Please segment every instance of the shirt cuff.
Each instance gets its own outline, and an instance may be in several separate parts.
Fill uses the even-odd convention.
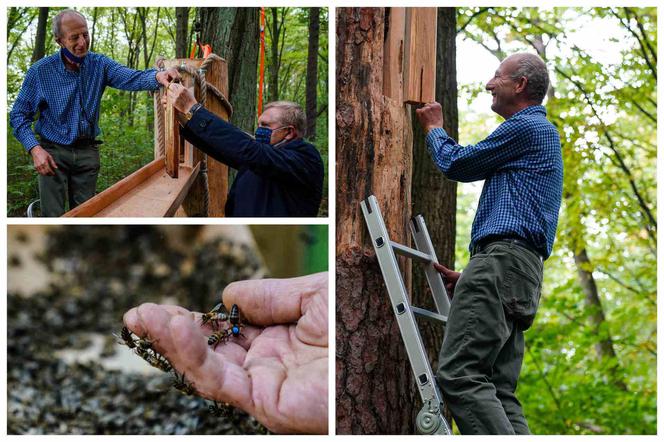
[[[434,145],[434,140],[439,140],[444,141],[449,136],[443,128],[435,128],[430,130],[425,139],[428,148],[431,150]]]
[[[161,84],[157,81],[156,76],[159,71],[155,69],[150,69],[146,71],[152,74],[148,76],[150,80],[149,88],[146,89],[148,89],[156,91],[157,90],[161,87]]]
[[[31,149],[40,144],[40,143],[32,133],[30,132],[29,136],[28,134],[27,134],[19,139],[19,140],[24,147],[26,151],[26,152],[30,152]]]

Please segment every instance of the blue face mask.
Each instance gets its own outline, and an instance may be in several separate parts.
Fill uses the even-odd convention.
[[[258,127],[255,132],[255,140],[260,143],[266,144],[270,144],[271,138],[271,137],[273,130],[268,127]]]
[[[289,127],[290,126],[283,126],[274,130],[268,127],[258,127],[255,132],[255,140],[258,142],[271,145],[270,140],[271,142],[272,133]],[[277,147],[282,144],[289,140],[283,139],[283,140],[273,145],[273,147]]]
[[[77,57],[66,48],[62,46],[61,51],[61,53],[68,59],[72,62],[73,62],[77,64],[82,64],[84,60],[85,57]]]

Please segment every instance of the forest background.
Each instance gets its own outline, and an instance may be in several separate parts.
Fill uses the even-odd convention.
[[[158,55],[168,58],[187,57],[195,39],[194,22],[202,21],[204,37],[209,35],[214,52],[229,61],[229,98],[235,110],[232,122],[251,134],[255,130],[258,95],[260,8],[113,8],[109,7],[89,8],[77,8],[86,17],[91,37],[91,50],[108,56],[134,69],[152,68]],[[324,8],[265,8],[265,81],[263,103],[278,100],[296,101],[305,109],[310,108],[306,138],[320,150],[326,168],[323,203],[319,215],[327,215],[328,119],[328,10]],[[153,159],[153,98],[148,92],[129,92],[107,88],[102,100],[100,121],[102,145],[101,151],[101,168],[96,189],[100,192]],[[62,8],[11,7],[7,9],[7,105],[10,112],[29,66],[34,62],[58,49],[51,32],[51,20]],[[38,198],[37,176],[30,157],[11,133],[11,127],[7,124],[8,165],[7,184],[7,216],[25,216],[27,206]]]
[[[489,110],[491,97],[483,88],[504,56],[521,51],[538,52],[548,63],[552,82],[546,104],[548,117],[561,133],[565,173],[563,203],[553,255],[546,261],[542,297],[536,321],[527,335],[524,365],[517,392],[534,434],[657,434],[657,224],[656,220],[657,90],[657,9],[653,8],[464,8],[457,10],[457,65],[459,88],[459,139],[463,145],[475,143],[489,134],[503,120]],[[456,269],[467,266],[471,226],[482,183],[457,185]]]

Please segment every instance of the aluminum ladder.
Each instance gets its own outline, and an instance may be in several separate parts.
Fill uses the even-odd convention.
[[[398,324],[423,404],[422,408],[416,417],[416,429],[421,434],[452,434],[451,428],[443,415],[443,398],[438,387],[420,334],[415,315],[442,325],[446,325],[450,304],[442,277],[432,265],[438,261],[422,215],[414,216],[409,223],[416,249],[408,247],[390,240],[376,197],[372,195],[360,203]],[[432,293],[437,312],[433,312],[410,305],[409,299],[397,261],[396,254],[421,262],[424,266],[427,281]]]

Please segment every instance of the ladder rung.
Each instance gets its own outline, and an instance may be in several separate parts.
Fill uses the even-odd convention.
[[[447,317],[434,312],[417,307],[411,306],[411,309],[415,315],[434,322],[439,322],[445,325],[447,321]]]
[[[390,240],[390,243],[395,252],[396,253],[409,258],[421,261],[421,262],[428,263],[431,261],[431,256],[423,253],[419,251],[395,242]]]

